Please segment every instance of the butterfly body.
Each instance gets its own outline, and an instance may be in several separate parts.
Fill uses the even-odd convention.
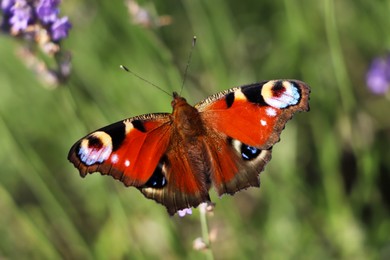
[[[68,158],[79,170],[82,177],[89,173],[98,172],[109,175],[121,181],[127,186],[135,186],[147,197],[163,204],[171,215],[181,209],[198,206],[200,203],[210,201],[209,192],[210,186],[214,187],[218,195],[231,194],[251,186],[260,186],[259,175],[271,157],[272,146],[279,141],[279,136],[286,123],[296,111],[305,111],[309,109],[308,101],[310,89],[304,82],[289,80],[279,80],[258,83],[230,89],[213,95],[194,106],[189,105],[185,99],[173,92],[172,113],[149,114],[126,119],[95,131],[78,141],[70,150]]]

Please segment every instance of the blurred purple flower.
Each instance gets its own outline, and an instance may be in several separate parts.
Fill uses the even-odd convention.
[[[26,42],[27,46],[24,51],[20,51],[20,58],[25,61],[26,65],[40,76],[50,86],[56,85],[63,82],[69,77],[71,70],[71,58],[60,46],[59,41],[67,37],[71,26],[68,17],[59,17],[59,5],[62,0],[0,0],[0,30],[19,40]],[[54,56],[57,68],[49,67],[36,53],[36,51],[31,51],[31,44],[37,44],[42,52],[50,57]]]
[[[58,6],[60,2],[60,0],[40,0],[36,9],[37,14],[43,23],[46,23],[55,22],[59,13],[59,9]]]
[[[52,39],[55,41],[57,41],[63,38],[67,37],[69,29],[71,28],[71,25],[69,21],[68,22],[68,17],[64,17],[62,18],[57,20],[53,23],[51,27],[51,31]]]
[[[366,82],[369,89],[375,94],[383,94],[387,92],[390,88],[390,56],[389,54],[386,58],[382,58],[382,57],[374,59],[371,64],[367,73],[366,78]]]
[[[22,35],[27,34],[36,36],[35,39],[43,44],[41,35],[42,29],[47,31],[49,36],[48,40],[51,41],[56,42],[68,36],[69,29],[72,27],[67,17],[58,18],[60,0],[1,0],[1,10],[4,15],[1,27],[3,30],[14,35]]]
[[[178,212],[179,217],[183,217],[187,215],[191,215],[192,213],[192,209],[190,208],[184,208],[186,209],[178,210],[177,214]]]
[[[4,14],[9,14],[11,11],[11,7],[15,4],[15,0],[2,0],[1,3],[1,8]]]
[[[31,6],[28,5],[27,1],[23,0],[16,0],[15,4],[10,8],[10,13],[11,11],[12,15],[9,21],[11,25],[12,30],[16,32],[19,32],[26,29],[30,20],[31,20],[32,16],[32,10]]]

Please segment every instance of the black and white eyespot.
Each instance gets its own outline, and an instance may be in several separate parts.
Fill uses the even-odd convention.
[[[289,81],[269,81],[262,86],[261,94],[265,102],[269,105],[276,108],[285,108],[289,106],[298,104],[300,99],[301,99],[301,95],[298,87],[295,82]]]
[[[243,143],[235,139],[232,139],[231,141],[232,145],[236,151],[240,154],[242,159],[248,161],[255,159],[259,156],[262,150],[255,147],[250,146]]]
[[[165,164],[163,160],[160,160],[159,164],[157,166],[152,175],[147,182],[146,182],[144,186],[150,188],[162,188],[167,185],[167,180],[165,176],[166,168],[165,169]]]
[[[102,163],[109,158],[112,152],[113,147],[112,143],[112,139],[110,135],[102,131],[98,131],[91,134],[80,142],[80,145],[78,151],[78,155],[80,159],[85,165],[89,166],[98,163]]]

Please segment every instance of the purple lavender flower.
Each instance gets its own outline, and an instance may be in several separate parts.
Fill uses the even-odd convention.
[[[11,12],[11,7],[15,4],[15,0],[2,0],[1,3],[1,8],[4,14],[10,14]]]
[[[51,35],[53,40],[56,41],[57,41],[63,38],[67,37],[69,29],[71,28],[71,25],[69,21],[68,22],[68,17],[64,17],[62,18],[57,20],[52,24],[51,29]]]
[[[389,55],[385,58],[377,58],[373,60],[367,73],[366,78],[366,82],[369,89],[375,94],[383,94],[387,92],[390,88],[390,55]]]
[[[59,13],[58,4],[59,6],[60,0],[40,0],[36,9],[37,14],[41,21],[46,24],[51,22],[55,22]]]
[[[10,12],[12,12],[12,15],[9,21],[10,24],[13,31],[17,33],[26,29],[30,20],[32,19],[32,10],[31,6],[28,5],[27,1],[23,0],[16,0],[14,5],[10,8]]]
[[[180,217],[184,217],[186,215],[191,215],[192,213],[192,209],[190,208],[184,208],[186,209],[178,210],[178,212],[177,212]]]
[[[34,31],[29,30],[29,33],[26,30],[28,26],[37,25],[36,33],[41,29],[46,30],[50,36],[50,40],[56,42],[66,37],[71,26],[71,25],[67,17],[59,18],[59,5],[62,0],[0,0],[2,13],[4,14],[1,27],[4,31],[9,32],[14,35],[23,35],[24,33],[34,35]]]
[[[10,25],[9,21],[12,15],[11,9],[14,4],[15,4],[15,0],[2,0],[1,3],[1,10],[3,14],[3,16],[1,20],[1,24],[0,26],[2,30],[8,32],[10,27]]]
[[[59,18],[59,5],[62,0],[0,0],[0,30],[28,43],[29,47],[32,43],[37,45],[43,53],[55,58],[57,65],[57,69],[52,69],[33,52],[29,48],[25,48],[26,51],[21,52],[20,56],[45,82],[52,86],[63,82],[68,78],[71,71],[71,56],[62,50],[59,41],[67,36],[71,25],[67,17]]]

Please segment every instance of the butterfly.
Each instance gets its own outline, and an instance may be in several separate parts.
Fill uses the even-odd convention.
[[[270,160],[273,145],[280,140],[280,135],[287,121],[298,111],[309,111],[309,85],[297,80],[272,80],[233,88],[217,93],[192,106],[177,93],[173,91],[172,113],[154,113],[132,117],[107,126],[88,134],[73,145],[69,152],[68,158],[85,178],[88,173],[99,172],[103,175],[109,175],[129,186],[134,186],[146,197],[164,205],[170,215],[187,208],[195,207],[204,202],[210,202],[209,189],[213,186],[218,195],[232,194],[252,186],[260,187],[259,175]]]

